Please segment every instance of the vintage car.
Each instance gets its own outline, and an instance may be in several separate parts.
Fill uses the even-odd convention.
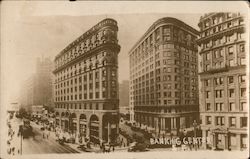
[[[128,147],[128,152],[137,152],[135,151],[143,152],[147,151],[147,145],[144,143],[133,142],[133,144],[132,142],[129,148]]]

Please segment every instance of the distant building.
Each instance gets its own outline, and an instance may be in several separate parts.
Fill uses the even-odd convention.
[[[198,31],[178,19],[167,17],[158,20],[152,25],[134,46],[129,53],[130,67],[130,104],[131,120],[136,122],[136,124],[142,128],[146,128],[155,134],[177,135],[181,128],[182,129],[192,127],[193,122],[198,116],[198,63],[198,48],[196,44],[196,39],[198,35]]]
[[[36,69],[36,73],[34,74],[26,80],[22,86],[20,94],[20,103],[22,107],[25,107],[30,110],[32,105],[42,105],[50,107],[54,107],[53,106],[52,79],[52,75],[53,64],[51,60],[49,58],[41,59],[38,58],[37,61]]]
[[[12,104],[11,102],[7,109],[8,112],[15,112],[19,111],[20,107],[20,104],[16,102],[13,102]]]
[[[122,107],[129,107],[129,81],[127,80],[122,81],[119,85],[119,106]]]
[[[32,116],[35,117],[39,118],[42,117],[45,109],[44,110],[44,106],[40,105],[35,105],[31,106],[31,108]]]
[[[200,30],[200,37],[197,41],[200,46],[200,68],[199,72],[200,76],[200,117],[202,121],[201,127],[203,132],[203,137],[210,137],[211,141],[213,141],[211,145],[206,145],[207,148],[237,150],[247,149],[248,141],[248,118],[249,104],[247,104],[247,85],[246,70],[246,58],[248,53],[246,47],[247,35],[245,31],[245,18],[240,13],[212,13],[201,16],[199,24]]]

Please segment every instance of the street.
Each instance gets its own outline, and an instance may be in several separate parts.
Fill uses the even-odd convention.
[[[35,137],[33,138],[32,136],[28,138],[23,139],[22,144],[22,154],[34,154],[53,153],[78,153],[77,151],[66,145],[62,145],[57,142],[53,136],[54,134],[54,132],[50,132],[50,136],[48,139],[44,139],[42,135],[42,133],[38,126],[33,123],[32,124],[34,134],[35,132]],[[11,146],[14,146],[17,154],[18,150],[20,150],[21,144],[21,138],[17,136],[19,124],[20,125],[22,120],[15,118],[11,120],[11,125],[15,132],[16,132],[11,142]]]

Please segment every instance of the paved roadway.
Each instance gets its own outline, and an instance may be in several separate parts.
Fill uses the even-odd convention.
[[[33,140],[33,137],[23,139],[22,144],[22,154],[38,154],[57,153],[78,153],[77,151],[66,145],[62,145],[57,142],[52,136],[54,132],[50,132],[51,135],[50,135],[49,139],[43,139],[41,129],[40,131],[39,127],[32,124],[33,130],[35,134],[35,138]],[[21,138],[19,137],[17,137],[18,127],[21,122],[19,119],[13,118],[11,124],[14,129],[14,130],[16,133],[13,141],[12,142],[13,144],[11,145],[15,145],[17,152],[17,149],[20,149],[21,142]]]

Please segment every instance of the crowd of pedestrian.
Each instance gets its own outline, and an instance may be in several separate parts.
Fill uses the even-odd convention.
[[[16,142],[15,144],[14,142],[15,135],[17,138],[18,136],[17,137],[18,133],[17,134],[11,124],[11,120],[13,119],[8,119],[7,123],[8,129],[7,145],[7,153],[10,155],[15,155],[16,153],[16,146],[15,148],[16,144],[15,146]],[[20,152],[19,148],[18,150],[17,148],[17,154],[21,153]]]

